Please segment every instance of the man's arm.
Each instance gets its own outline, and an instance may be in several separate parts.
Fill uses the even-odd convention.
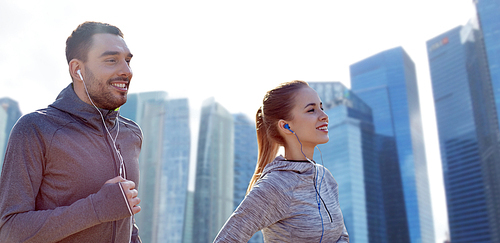
[[[131,216],[128,207],[133,209],[137,204],[136,193],[130,183],[124,182],[106,183],[97,192],[79,200],[68,206],[59,207],[49,210],[36,210],[36,200],[43,177],[44,165],[45,144],[36,130],[19,121],[12,131],[5,157],[0,183],[0,239],[10,242],[51,242],[58,241],[83,230],[104,222],[119,220]],[[131,211],[139,211],[139,207]]]

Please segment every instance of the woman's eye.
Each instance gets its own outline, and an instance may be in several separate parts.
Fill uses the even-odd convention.
[[[316,110],[312,109],[307,112],[314,112]]]

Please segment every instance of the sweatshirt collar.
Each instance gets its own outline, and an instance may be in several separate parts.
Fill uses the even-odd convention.
[[[62,90],[56,99],[49,107],[52,107],[67,113],[80,120],[87,125],[99,131],[104,130],[101,116],[94,106],[88,104],[82,101],[76,94],[73,88],[73,84],[72,83]],[[113,110],[107,110],[98,108],[102,114],[106,122],[106,126],[111,130],[114,126],[118,112],[119,111]]]
[[[265,167],[262,173],[262,175],[272,171],[294,171],[299,173],[303,173],[313,168],[311,163],[307,161],[289,161],[285,159],[282,155],[279,155],[270,163]]]

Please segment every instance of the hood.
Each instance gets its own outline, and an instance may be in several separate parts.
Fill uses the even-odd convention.
[[[102,119],[99,113],[94,106],[88,104],[84,102],[78,97],[73,88],[73,84],[71,83],[64,89],[60,93],[56,99],[49,107],[51,107],[70,114],[75,118],[81,121],[86,125],[91,127],[98,131],[103,131]],[[106,122],[106,126],[111,130],[114,126],[118,112],[99,108]]]
[[[277,157],[270,163],[265,167],[262,173],[262,176],[272,171],[293,171],[300,174],[305,173],[311,173],[314,168],[313,164],[311,162],[307,161],[289,161],[285,159],[282,155],[280,155]]]

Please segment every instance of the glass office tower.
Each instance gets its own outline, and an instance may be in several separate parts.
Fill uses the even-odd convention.
[[[475,0],[478,21],[479,23],[484,44],[484,49],[486,53],[488,71],[489,71],[493,91],[495,99],[496,115],[498,117],[500,113],[500,13],[500,1],[496,0]],[[487,172],[486,175],[488,182],[488,188],[490,191],[488,195],[489,214],[498,216],[493,218],[490,217],[490,226],[492,229],[494,235],[493,240],[500,243],[500,161],[498,159],[495,163],[491,162],[486,165],[485,166]],[[500,127],[500,119],[497,119],[497,121]]]
[[[6,132],[7,122],[8,116],[6,110],[0,108],[0,172],[1,172],[4,158],[5,156],[5,151],[7,144],[8,136]]]
[[[120,114],[137,122],[141,127],[143,134],[143,142],[140,158],[140,181],[138,190],[141,201],[141,212],[135,216],[143,242],[181,242],[184,222],[187,193],[190,147],[189,110],[187,99],[168,99],[166,92],[147,92],[136,94],[129,94],[127,103],[120,110]]]
[[[7,145],[10,133],[13,127],[22,114],[21,113],[18,103],[10,98],[5,97],[0,99],[0,173],[2,167],[5,154],[5,150]]]
[[[234,210],[238,206],[245,197],[249,182],[254,173],[257,161],[257,143],[255,123],[250,120],[245,114],[233,114],[234,124],[234,197]],[[261,232],[257,232],[247,243],[263,243],[263,238]]]
[[[163,149],[160,181],[159,210],[160,217],[158,223],[158,242],[181,242],[183,229],[186,206],[191,143],[190,134],[189,104],[187,99],[170,99],[167,103],[167,107],[165,112],[166,120],[164,121],[163,140],[162,151]]]
[[[200,120],[200,126],[198,140],[196,174],[195,183],[193,221],[193,242],[199,242],[201,243],[212,242],[221,228],[232,213],[234,208],[233,193],[234,188],[233,184],[234,176],[234,125],[232,115],[212,98],[207,100],[203,103]]]
[[[350,66],[352,91],[358,95],[366,104],[372,108],[375,133],[388,138],[394,138],[395,144],[393,153],[399,164],[399,173],[388,175],[401,178],[404,201],[398,202],[404,204],[406,212],[398,212],[400,217],[406,216],[406,218],[391,218],[392,223],[388,222],[388,242],[401,242],[398,238],[404,240],[404,234],[408,231],[409,239],[403,242],[418,243],[423,242],[435,242],[426,160],[421,120],[418,91],[414,63],[400,46],[377,54]],[[382,178],[384,182],[398,179],[396,178]],[[408,225],[395,223],[398,221],[406,221]],[[391,170],[397,172],[393,166]]]
[[[159,204],[161,167],[162,143],[163,137],[158,135],[163,133],[163,128],[164,112],[166,105],[167,94],[164,92],[149,92],[137,94],[129,94],[127,103],[120,108],[120,114],[137,122],[141,128],[143,133],[143,137],[141,153],[139,158],[140,178],[138,189],[141,200],[141,213],[135,215],[135,219],[141,231],[140,236],[144,242],[157,242],[157,229],[159,217]]]
[[[473,19],[464,27],[457,27],[428,41],[427,46],[434,96],[444,178],[447,200],[450,234],[451,242],[498,242],[500,212],[498,208],[500,204],[498,184],[499,164],[499,134],[498,121],[492,84],[489,74],[485,50],[482,40],[481,32],[477,26],[477,22]]]
[[[194,214],[193,216],[194,208],[194,191],[192,191],[188,190],[187,194],[186,205],[184,220],[183,236],[182,243],[192,243],[193,241],[193,224]]]
[[[249,182],[255,170],[255,166],[257,161],[257,143],[255,123],[251,122],[247,116],[243,114],[233,114],[234,124],[234,210],[245,197]]]
[[[323,103],[323,107],[329,118],[329,132],[330,142],[317,146],[321,151],[315,151],[314,160],[318,163],[324,163],[325,167],[331,171],[339,186],[339,201],[348,233],[351,242],[381,243],[387,242],[383,199],[379,163],[375,151],[375,138],[371,108],[339,82],[310,82],[309,85],[316,90]]]
[[[491,80],[492,80],[492,86],[494,91],[497,114],[500,114],[500,13],[500,1],[496,0],[475,0],[474,2],[476,6],[477,14],[479,21],[480,28],[482,32],[487,61]]]

